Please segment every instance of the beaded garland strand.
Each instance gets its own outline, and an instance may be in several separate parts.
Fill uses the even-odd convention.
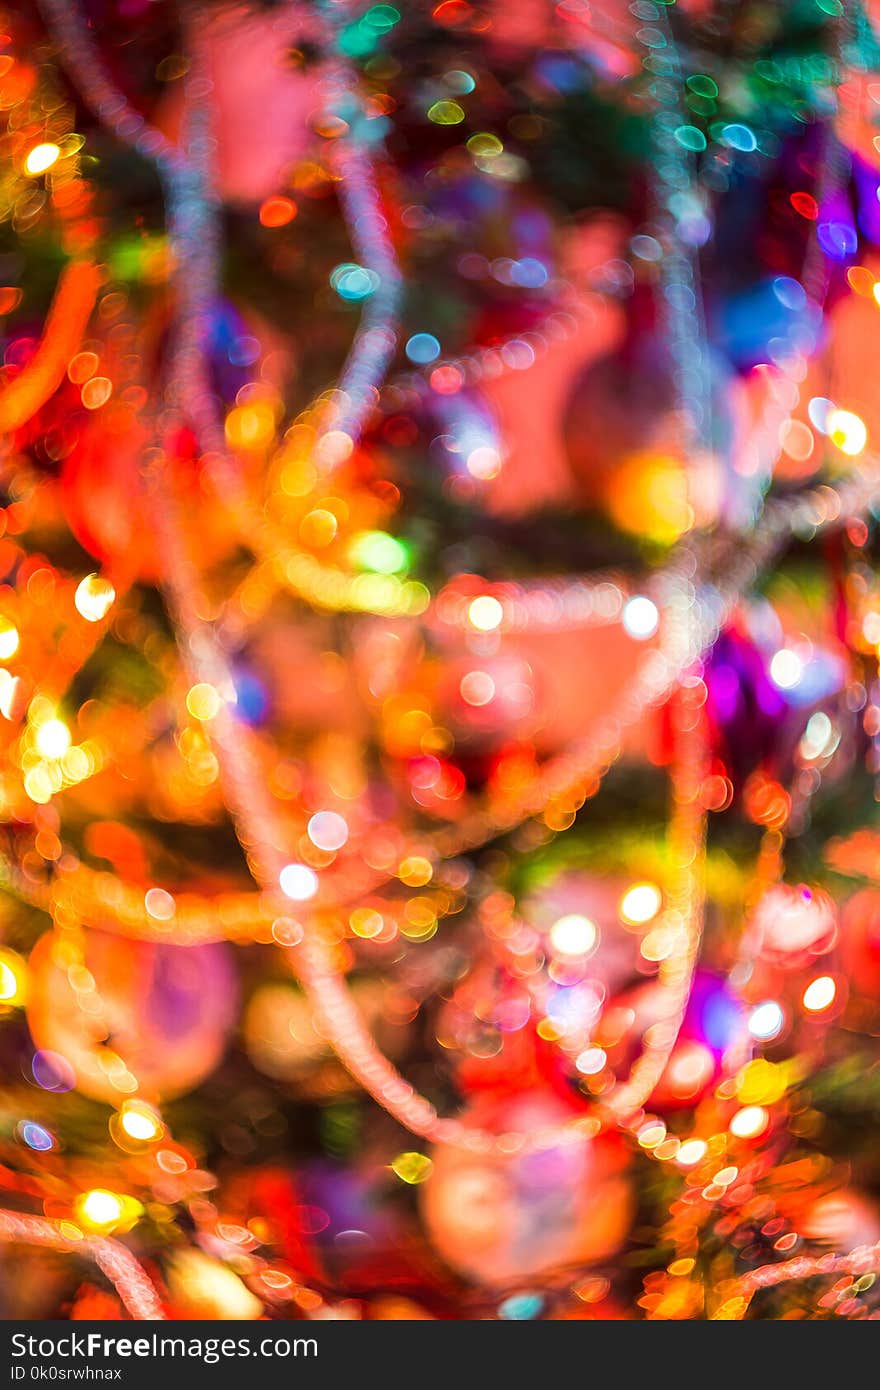
[[[700,677],[694,664],[712,643],[721,622],[789,534],[817,533],[871,509],[877,497],[880,469],[867,459],[856,476],[836,489],[822,488],[790,503],[758,506],[750,519],[750,542],[721,583],[695,561],[695,547],[686,541],[654,586],[662,621],[660,652],[650,654],[634,691],[614,720],[546,767],[534,788],[488,828],[483,812],[472,817],[477,833],[455,828],[433,836],[432,856],[460,854],[539,811],[553,798],[598,775],[614,760],[623,729],[680,685],[691,691]],[[203,130],[192,137],[184,157],[135,115],[103,77],[92,46],[70,8],[56,0],[43,0],[70,64],[84,83],[99,117],[157,163],[167,191],[170,234],[178,249],[178,320],[192,330],[177,335],[160,435],[166,436],[181,411],[194,427],[217,480],[229,480],[225,444],[206,389],[203,366],[205,317],[216,287],[216,223],[207,175],[198,162],[211,151]],[[343,461],[348,446],[334,433],[354,443],[375,403],[394,348],[400,279],[378,204],[369,162],[355,138],[335,145],[333,159],[349,227],[358,229],[357,253],[379,279],[316,441],[316,455],[329,470]],[[355,1012],[345,986],[306,927],[306,940],[287,949],[295,970],[314,997],[341,1058],[377,1100],[412,1130],[433,1139],[482,1149],[498,1140],[437,1117],[429,1101],[416,1095],[378,1051]],[[182,654],[196,677],[229,698],[233,689],[226,652],[216,632],[201,618],[199,579],[185,553],[173,494],[155,453],[147,467],[148,495],[154,500],[169,551],[168,592],[180,633]],[[260,792],[260,772],[232,710],[224,703],[210,730],[219,751],[228,801],[237,817],[241,841],[267,898],[284,908],[276,888],[287,857],[278,845],[271,804]],[[707,427],[707,365],[696,299],[693,257],[678,246],[664,257],[663,282],[670,305],[669,342],[683,397],[682,414]],[[674,818],[670,838],[683,837],[687,887],[671,909],[687,919],[699,916],[699,888],[691,871],[705,830],[696,790],[680,779],[701,765],[688,739],[672,775],[677,809],[687,811],[677,832]],[[564,581],[562,605],[588,605],[589,620],[616,621],[625,602],[620,590],[600,602],[597,597],[606,580]],[[677,979],[679,1020],[696,956],[698,929],[692,930],[668,970]],[[681,196],[682,147],[673,145],[657,162],[658,177],[669,199]],[[331,108],[338,117],[351,101],[350,79],[338,65],[329,86]],[[613,1111],[625,1121],[653,1089],[647,1083],[634,1092],[623,1084]],[[192,101],[195,111],[210,89],[196,81]],[[657,126],[668,135],[670,127],[662,103]],[[511,604],[511,622],[522,621],[523,605]],[[540,1145],[558,1141],[557,1132],[537,1138]],[[195,256],[197,243],[212,250],[208,256]],[[664,74],[664,89],[676,85]]]

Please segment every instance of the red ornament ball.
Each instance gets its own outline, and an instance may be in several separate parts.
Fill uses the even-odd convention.
[[[188,1092],[206,1078],[221,1060],[236,1013],[238,989],[229,949],[223,944],[183,947],[136,941],[96,931],[68,935],[55,931],[42,936],[31,954],[28,1023],[36,1048],[59,1055],[72,1069],[76,1089],[94,1099],[117,1103],[128,1094],[167,1098]]]
[[[432,1150],[433,1173],[420,1189],[423,1220],[431,1243],[445,1261],[468,1278],[486,1286],[499,1287],[560,1268],[602,1261],[617,1249],[625,1237],[633,1211],[630,1183],[623,1173],[623,1150],[611,1136],[574,1135],[569,1131],[547,1147],[523,1152],[475,1152],[461,1146],[439,1145]],[[475,1102],[464,1111],[464,1122],[496,1134],[515,1133],[533,1137],[536,1131],[553,1131],[574,1117],[566,1103],[538,1090],[498,1101],[488,1097]]]

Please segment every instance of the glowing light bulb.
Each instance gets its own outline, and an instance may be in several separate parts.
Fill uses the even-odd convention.
[[[645,596],[637,595],[630,599],[625,605],[622,616],[622,624],[627,634],[635,640],[647,640],[656,632],[659,625],[659,613],[655,603]]]
[[[317,893],[319,885],[317,874],[307,865],[300,863],[290,863],[282,869],[279,878],[279,883],[282,891],[286,896],[295,901],[305,901],[311,898]]]
[[[782,648],[775,653],[770,664],[770,676],[776,686],[781,689],[786,690],[792,689],[797,686],[803,673],[803,662],[797,653],[787,648]]]
[[[640,925],[648,922],[655,917],[660,908],[662,900],[660,891],[653,883],[636,884],[626,892],[621,901],[619,910],[623,921],[631,925]]]
[[[118,1195],[106,1189],[97,1188],[85,1193],[77,1200],[76,1207],[77,1213],[83,1221],[94,1228],[106,1229],[116,1224],[122,1218],[124,1207],[123,1202]]]
[[[471,476],[481,481],[488,481],[496,477],[501,469],[502,461],[498,450],[491,446],[484,445],[475,448],[466,456],[465,467]]]
[[[595,1075],[602,1071],[607,1061],[607,1055],[603,1048],[597,1047],[591,1047],[580,1053],[577,1058],[575,1064],[578,1071],[585,1075]]]
[[[10,1006],[25,1003],[27,968],[24,959],[9,949],[0,949],[0,1005]]]
[[[837,991],[835,982],[831,976],[824,975],[815,978],[805,989],[802,1000],[804,1008],[809,1012],[816,1013],[826,1010],[834,1001]]]
[[[71,732],[63,721],[54,718],[46,721],[37,728],[35,735],[35,741],[37,749],[41,756],[47,759],[54,760],[60,759],[67,752],[71,745]]]
[[[555,922],[550,930],[550,942],[554,951],[561,955],[582,956],[593,950],[598,940],[599,933],[596,924],[588,918],[579,914],[571,914],[562,917]]]
[[[690,1139],[682,1143],[675,1160],[679,1165],[685,1167],[692,1167],[699,1163],[707,1152],[708,1147],[704,1140],[697,1139]]]
[[[189,690],[186,699],[187,710],[194,718],[200,721],[208,721],[215,718],[221,707],[222,703],[221,696],[214,686],[208,683],[198,683]]]
[[[57,144],[50,142],[44,142],[33,147],[26,156],[24,166],[26,173],[32,176],[37,176],[43,174],[53,166],[59,157],[61,152],[60,148]]]
[[[119,1116],[119,1122],[122,1129],[129,1138],[142,1142],[148,1142],[159,1137],[163,1131],[163,1126],[155,1114],[144,1103],[130,1102],[124,1105]]]
[[[679,1045],[677,1052],[673,1055],[667,1067],[666,1078],[672,1093],[677,1097],[683,1099],[693,1097],[710,1081],[714,1070],[714,1059],[710,1050],[698,1042],[685,1041]]]
[[[867,429],[861,418],[852,412],[834,408],[828,415],[826,423],[827,434],[835,446],[848,456],[857,456],[863,451],[867,442]]]
[[[769,1124],[769,1113],[763,1106],[753,1105],[739,1110],[732,1118],[729,1125],[729,1130],[735,1137],[744,1138],[756,1137],[764,1132]]]
[[[0,660],[8,660],[17,653],[20,643],[20,637],[17,629],[11,621],[4,617],[0,617]]]
[[[11,719],[15,703],[19,690],[20,682],[18,677],[13,677],[5,668],[0,668],[0,714],[7,719]]]
[[[115,587],[107,580],[95,572],[84,577],[75,591],[74,601],[76,609],[86,621],[94,623],[101,621],[106,615],[116,598]]]
[[[773,1000],[760,1003],[754,1009],[749,1017],[748,1024],[748,1029],[752,1036],[763,1041],[770,1040],[779,1035],[784,1023],[784,1014],[780,1005]]]
[[[501,623],[504,613],[502,605],[497,599],[490,595],[483,595],[471,600],[468,611],[468,617],[472,626],[479,631],[484,632],[494,631]]]
[[[805,759],[814,759],[833,752],[839,741],[830,718],[824,712],[818,711],[810,717],[799,745],[799,752]]]

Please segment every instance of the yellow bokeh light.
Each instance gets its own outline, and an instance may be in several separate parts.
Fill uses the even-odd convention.
[[[681,1167],[692,1167],[701,1162],[708,1150],[706,1142],[700,1139],[689,1139],[682,1143],[677,1155],[676,1161]]]
[[[129,1138],[141,1142],[148,1142],[161,1136],[163,1129],[161,1122],[152,1110],[142,1102],[128,1102],[123,1106],[119,1117],[120,1127]]]
[[[232,409],[225,420],[225,432],[228,443],[235,448],[250,450],[258,450],[267,447],[272,441],[275,431],[275,414],[270,404],[265,401],[253,401]]]
[[[35,734],[36,747],[41,756],[50,760],[57,760],[63,757],[71,745],[71,736],[70,731],[65,723],[59,719],[52,718],[39,725]]]
[[[685,470],[678,459],[670,456],[639,453],[622,460],[608,483],[607,504],[612,518],[622,531],[642,534],[660,543],[671,544],[693,526],[693,513],[689,503]]]
[[[482,595],[472,600],[469,606],[468,615],[471,625],[480,632],[490,632],[499,627],[503,618],[503,607],[497,599],[490,595]]]
[[[33,147],[26,157],[24,166],[26,173],[32,176],[37,176],[43,174],[53,166],[58,159],[61,153],[60,147],[56,144],[51,142],[43,142]]]
[[[0,660],[8,660],[18,651],[20,640],[18,630],[10,620],[4,617],[0,617]]]
[[[95,572],[84,577],[76,589],[74,600],[76,609],[85,620],[93,623],[101,621],[106,615],[116,598],[115,587],[107,580]]]
[[[772,1104],[781,1099],[788,1088],[791,1078],[788,1068],[782,1064],[776,1064],[762,1058],[755,1058],[743,1067],[737,1078],[736,1093],[739,1099],[747,1104]]]
[[[739,1110],[732,1118],[729,1125],[730,1133],[739,1138],[749,1138],[756,1137],[764,1132],[769,1124],[769,1113],[763,1106],[751,1105]]]
[[[831,1006],[835,999],[837,991],[834,979],[829,975],[815,977],[805,989],[802,1002],[805,1009],[809,1012],[816,1013],[821,1012]]]
[[[0,668],[0,715],[7,720],[11,719],[20,687],[19,677],[13,677],[5,668]]]
[[[172,1296],[189,1317],[229,1320],[253,1320],[264,1316],[264,1307],[234,1270],[196,1249],[183,1248],[174,1252],[168,1260],[169,1283]]]
[[[303,518],[299,526],[299,537],[303,544],[314,549],[324,548],[332,543],[338,533],[338,520],[334,513],[323,507],[311,509]]]
[[[835,409],[829,413],[827,421],[827,433],[832,442],[840,451],[849,456],[857,456],[863,451],[867,442],[867,429],[862,419],[851,411]]]
[[[27,965],[23,958],[9,949],[4,948],[0,950],[0,1006],[13,1006],[22,1005],[26,998]]]
[[[198,683],[189,690],[186,699],[186,706],[192,717],[200,721],[207,721],[213,719],[220,710],[222,702],[219,694],[215,687],[208,683]]]
[[[385,923],[381,914],[373,909],[365,908],[356,908],[351,913],[349,919],[350,928],[355,935],[364,939],[372,939],[379,936],[385,927]]]
[[[402,882],[411,887],[420,887],[425,885],[432,879],[433,869],[429,859],[417,855],[408,857],[399,864],[398,876]]]
[[[599,934],[596,924],[581,914],[569,914],[558,919],[550,929],[550,942],[553,950],[559,954],[573,956],[583,956],[593,950],[598,940]]]
[[[121,1220],[124,1210],[124,1203],[118,1195],[106,1189],[95,1188],[82,1195],[76,1202],[76,1211],[81,1221],[95,1229],[104,1230],[110,1229]]]
[[[648,883],[633,885],[623,896],[619,909],[622,920],[629,925],[641,925],[653,920],[660,908],[662,900],[660,891],[655,885]]]
[[[658,1147],[667,1137],[666,1125],[661,1121],[650,1121],[638,1132],[638,1142],[641,1147],[650,1151]]]
[[[433,1169],[433,1162],[429,1157],[416,1151],[408,1151],[398,1155],[391,1163],[391,1167],[396,1176],[406,1183],[412,1185],[420,1184],[429,1178]]]

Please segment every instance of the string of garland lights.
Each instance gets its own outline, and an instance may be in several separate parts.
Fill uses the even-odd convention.
[[[838,1132],[874,1065],[877,850],[869,848],[876,778],[878,594],[871,561],[880,486],[872,397],[859,356],[878,302],[873,16],[830,0],[791,7],[565,3],[504,33],[494,6],[154,6],[142,56],[87,1],[40,0],[45,24],[12,10],[1,68],[4,341],[0,663],[0,805],[3,811],[0,1030],[17,1061],[0,1118],[1,1245],[87,1255],[106,1283],[53,1271],[38,1310],[128,1316],[873,1317],[880,1228],[870,1158]],[[621,190],[590,190],[590,160],[626,168]],[[271,166],[236,133],[256,102]],[[636,1190],[656,1245],[631,1260]],[[730,238],[741,209],[755,259],[746,270]],[[418,1276],[399,1253],[414,1238],[431,1254]],[[591,149],[582,122],[608,123],[608,150]],[[376,1225],[368,1210],[383,1182],[395,1190]],[[297,1151],[291,1113],[319,1135]],[[426,1145],[398,1153],[401,1127]],[[269,74],[258,103],[250,63]],[[114,199],[139,217],[132,238]]]
[[[96,1262],[118,1292],[124,1305],[135,1320],[162,1320],[164,1316],[155,1291],[144,1275],[137,1262],[124,1245],[111,1239],[96,1236],[86,1237],[80,1229],[71,1223],[55,1223],[36,1217],[3,1211],[0,1215],[0,1240],[39,1246],[65,1251],[84,1251]]]

